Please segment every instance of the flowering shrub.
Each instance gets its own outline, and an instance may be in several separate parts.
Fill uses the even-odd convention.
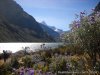
[[[100,58],[100,50],[99,52],[100,48],[100,12],[99,11],[95,12],[94,10],[93,14],[92,14],[88,16],[84,13],[86,12],[81,12],[79,18],[79,20],[73,21],[73,23],[71,25],[71,33],[73,37],[74,44],[78,44],[79,45],[81,50],[87,52],[91,58],[93,62],[93,66],[96,66],[97,58],[96,57],[98,54]]]

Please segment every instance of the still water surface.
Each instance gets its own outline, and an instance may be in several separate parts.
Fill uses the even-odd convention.
[[[0,43],[0,52],[1,54],[3,50],[9,50],[13,52],[13,53],[17,51],[21,50],[26,47],[30,47],[30,49],[34,51],[37,50],[41,49],[42,48],[42,49],[46,48],[44,49],[49,48],[55,48],[59,46],[59,45],[63,45],[63,43],[5,43]],[[43,46],[43,44],[44,44],[46,45]],[[41,46],[42,44],[42,47]]]

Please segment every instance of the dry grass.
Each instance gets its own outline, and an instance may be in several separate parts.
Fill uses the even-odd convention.
[[[4,65],[4,60],[2,58],[0,61],[0,67],[3,63]]]
[[[2,58],[0,61],[0,66],[4,64],[4,60]],[[8,58],[6,61],[6,63],[9,63],[11,60],[11,58]]]

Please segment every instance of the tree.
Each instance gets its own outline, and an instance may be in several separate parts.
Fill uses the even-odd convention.
[[[9,57],[11,53],[12,52],[9,52],[6,50],[7,51],[3,50],[3,54],[4,62],[6,62],[6,61]]]

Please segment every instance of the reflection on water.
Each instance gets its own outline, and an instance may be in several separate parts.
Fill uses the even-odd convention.
[[[0,43],[0,53],[4,50],[9,50],[13,52],[13,53],[22,49],[25,47],[29,47],[31,51],[32,50],[34,51],[44,49],[55,48],[59,46],[59,45],[63,45],[63,43]]]

